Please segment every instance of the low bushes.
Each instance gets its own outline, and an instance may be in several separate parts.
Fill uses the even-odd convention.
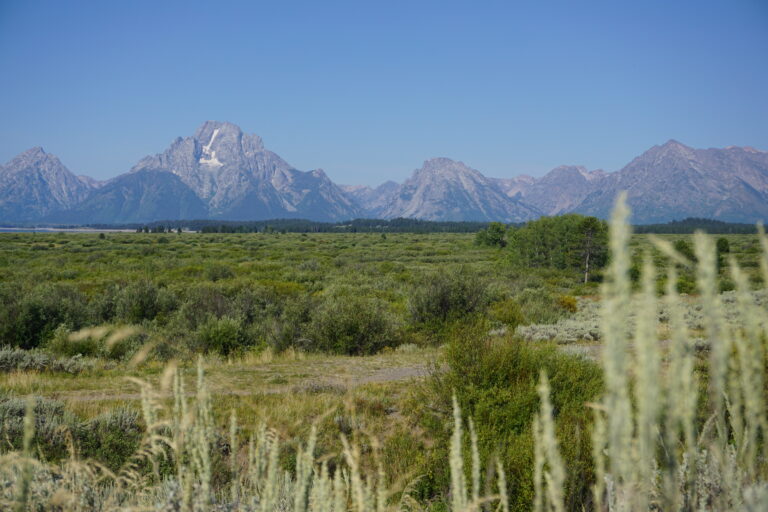
[[[43,347],[55,355],[70,358],[85,356],[90,357],[97,357],[112,360],[125,360],[131,357],[147,340],[147,335],[136,328],[129,326],[118,327],[112,326],[103,326],[92,329],[88,329],[75,333],[71,333],[65,324],[58,327],[52,337]]]
[[[0,372],[5,373],[16,371],[59,372],[75,374],[83,372],[91,367],[91,363],[78,356],[63,358],[57,358],[38,350],[27,350],[9,347],[2,347],[0,350]]]
[[[45,283],[28,291],[12,286],[4,286],[0,293],[0,337],[0,343],[27,349],[38,347],[49,338],[59,325],[66,324],[76,329],[86,324],[88,317],[85,297],[74,287],[60,284],[54,285]]]
[[[418,324],[433,324],[442,323],[468,316],[485,309],[488,304],[488,291],[486,283],[477,276],[472,274],[465,269],[461,269],[456,271],[434,274],[423,277],[412,289],[408,303],[408,308],[412,321]]]
[[[217,318],[214,316],[209,316],[199,327],[195,336],[196,340],[196,347],[200,352],[207,353],[215,352],[223,355],[227,355],[239,348],[243,347],[245,343],[242,324],[239,319],[227,316]]]
[[[373,354],[385,347],[394,347],[402,341],[399,327],[386,304],[379,300],[359,297],[332,297],[324,300],[315,312],[307,330],[307,336],[310,340],[309,347],[316,350],[340,354],[357,355]]]
[[[493,303],[489,309],[489,316],[491,320],[502,324],[508,328],[513,330],[519,325],[523,324],[525,321],[525,316],[519,303],[511,298],[507,298],[507,299]]]
[[[455,330],[446,349],[445,370],[435,374],[423,395],[417,397],[412,412],[429,434],[440,440],[435,446],[446,446],[449,433],[444,427],[450,423],[451,397],[454,392],[465,415],[474,419],[483,467],[494,465],[494,458],[498,456],[506,472],[512,510],[531,510],[534,492],[533,481],[533,441],[532,424],[539,407],[537,384],[542,369],[549,376],[556,417],[557,431],[569,476],[566,486],[567,501],[576,508],[588,502],[594,477],[591,465],[591,446],[588,432],[592,415],[585,404],[599,397],[603,387],[602,371],[597,364],[583,358],[564,354],[551,345],[535,346],[509,338],[491,338],[487,336],[488,326],[484,321]],[[447,492],[449,474],[445,466],[446,448],[431,451],[420,471],[426,475],[420,484],[420,491],[425,497]]]
[[[35,427],[33,445],[46,460],[57,461],[69,455],[69,440],[73,442],[79,456],[96,460],[104,464],[111,470],[116,471],[135,453],[144,434],[144,427],[138,411],[121,408],[115,409],[87,421],[80,421],[66,410],[62,401],[33,396]],[[27,407],[27,400],[23,398],[0,398],[0,424],[3,434],[1,452],[21,449],[24,431],[24,418]]]

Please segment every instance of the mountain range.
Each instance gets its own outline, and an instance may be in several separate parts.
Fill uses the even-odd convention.
[[[521,222],[542,216],[574,212],[607,218],[617,194],[626,189],[634,223],[662,222],[685,217],[701,217],[738,222],[768,221],[768,153],[749,147],[694,149],[674,140],[649,149],[618,171],[608,172],[570,165],[559,166],[538,179],[524,174],[511,178],[491,178],[461,162],[442,157],[429,159],[402,184],[389,181],[377,187],[334,184],[322,169],[299,171],[265,147],[260,136],[245,133],[232,123],[207,121],[192,136],[175,139],[163,153],[141,159],[131,170],[110,180],[99,181],[70,172],[57,157],[38,147],[25,151],[0,167],[0,224],[48,223],[52,224],[139,223],[160,220],[197,219],[254,220],[281,218],[303,218],[320,221],[340,221],[355,218],[415,218],[428,220]]]

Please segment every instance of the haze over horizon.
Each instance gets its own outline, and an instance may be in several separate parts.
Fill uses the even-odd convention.
[[[75,172],[106,180],[130,169],[142,157],[162,151],[177,136],[188,136],[206,119],[229,121],[263,137],[265,145],[300,170],[323,168],[336,183],[375,185],[388,180],[402,181],[427,158],[447,155],[491,176],[540,175],[559,165],[572,163],[614,172],[651,146],[673,139],[694,147],[752,146],[768,150],[768,66],[768,4],[755,0],[663,3],[655,1],[630,6],[601,1],[579,6],[563,2],[488,3],[470,8],[454,3],[389,3],[385,6],[335,2],[279,4],[174,2],[117,4],[89,2],[0,2],[0,68],[5,71],[0,103],[0,165],[31,146],[42,146]]]

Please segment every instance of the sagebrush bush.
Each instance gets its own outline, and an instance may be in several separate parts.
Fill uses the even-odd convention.
[[[123,288],[119,293],[116,300],[115,309],[115,316],[119,319],[128,323],[138,324],[145,320],[153,320],[159,311],[158,298],[158,289],[156,285],[149,281],[143,280],[131,283]]]
[[[74,286],[43,284],[35,287],[27,293],[21,293],[15,297],[7,297],[5,306],[7,307],[4,320],[8,322],[3,330],[5,335],[10,338],[5,340],[6,344],[26,348],[38,347],[51,337],[56,328],[64,323],[73,329],[77,329],[85,325],[88,315],[85,297]],[[16,293],[22,292],[18,289]]]
[[[216,281],[233,278],[235,274],[233,270],[228,266],[222,264],[216,263],[207,265],[205,272],[207,278],[211,281]]]
[[[514,298],[520,305],[525,317],[525,323],[538,324],[550,324],[565,316],[567,312],[558,302],[558,295],[545,287],[539,287],[535,288],[527,288],[518,293]]]
[[[332,296],[324,299],[314,314],[307,328],[308,348],[331,353],[354,355],[363,355],[374,354],[386,347],[394,347],[402,341],[399,327],[385,302],[379,300],[352,296]]]
[[[464,269],[460,269],[452,272],[443,272],[423,277],[413,288],[409,297],[408,306],[412,321],[418,324],[435,324],[457,319],[482,311],[487,307],[488,299],[488,288],[484,280]]]
[[[80,452],[99,461],[107,466],[111,471],[116,471],[134,455],[146,430],[140,415],[136,410],[119,407],[87,421],[80,423],[73,428],[74,437],[77,442]]]
[[[481,461],[487,466],[497,457],[506,471],[511,510],[531,510],[534,496],[533,477],[533,438],[532,423],[539,406],[537,387],[540,371],[544,370],[551,378],[552,401],[557,412],[557,430],[564,442],[564,456],[569,473],[565,491],[568,500],[576,509],[589,498],[594,475],[590,462],[591,447],[588,431],[592,419],[585,404],[596,399],[603,390],[602,374],[598,365],[588,360],[559,352],[553,345],[535,346],[510,337],[494,338],[488,335],[488,325],[482,321],[472,325],[458,328],[452,333],[445,355],[445,370],[435,374],[427,389],[427,395],[416,399],[414,414],[441,443],[420,469],[426,476],[419,485],[424,495],[448,493],[449,486],[447,469],[442,462],[446,448],[445,417],[435,416],[433,411],[441,411],[443,416],[451,412],[451,397],[454,392],[461,408],[473,421],[476,428]],[[424,409],[425,400],[430,406]]]
[[[204,353],[216,353],[224,355],[228,355],[236,350],[245,346],[245,340],[243,328],[240,319],[227,316],[220,317],[210,316],[198,327],[195,337],[197,350]]]
[[[181,306],[175,314],[181,322],[181,325],[186,328],[196,329],[199,323],[204,321],[211,316],[219,318],[226,315],[234,316],[231,298],[224,293],[223,289],[218,286],[210,284],[205,284],[192,287],[186,291],[186,295]]]
[[[117,326],[105,325],[95,328],[88,328],[73,334],[64,324],[55,331],[53,336],[45,345],[46,350],[56,355],[71,358],[80,356],[95,357],[112,360],[123,360],[127,359],[140,349],[147,339],[146,334],[131,326]]]
[[[557,297],[557,302],[558,306],[567,312],[571,313],[575,313],[578,309],[578,302],[576,297],[568,295],[561,295]]]
[[[75,374],[80,373],[92,367],[92,363],[79,356],[60,358],[53,357],[49,354],[38,350],[28,350],[10,347],[0,347],[0,373],[8,373],[16,371],[55,372],[59,372]]]
[[[519,325],[523,324],[525,321],[525,316],[519,303],[511,298],[507,298],[507,299],[495,302],[489,307],[489,316],[491,320],[503,324],[512,331]]]
[[[65,410],[64,403],[60,401],[41,397],[31,397],[34,402],[34,437],[32,441],[43,456],[49,460],[59,460],[67,455],[67,435],[76,425],[76,420],[73,415]],[[0,453],[22,449],[25,430],[24,421],[28,403],[27,398],[15,397],[0,398],[0,425],[2,432],[2,441],[0,445]]]

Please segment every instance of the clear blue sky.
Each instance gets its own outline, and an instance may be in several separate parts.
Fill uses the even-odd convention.
[[[161,1],[58,1],[0,0],[0,163],[36,144],[59,156],[73,172],[105,179],[126,171],[143,156],[161,151],[177,136],[190,135],[205,119],[228,120],[263,137],[267,146],[299,169],[323,168],[336,182],[374,184],[388,179],[403,180],[428,157],[445,156],[461,160],[491,176],[540,175],[561,163],[616,170],[647,148],[672,138],[696,147],[749,145],[768,150],[768,0],[592,1],[460,2],[394,1],[307,2]]]

